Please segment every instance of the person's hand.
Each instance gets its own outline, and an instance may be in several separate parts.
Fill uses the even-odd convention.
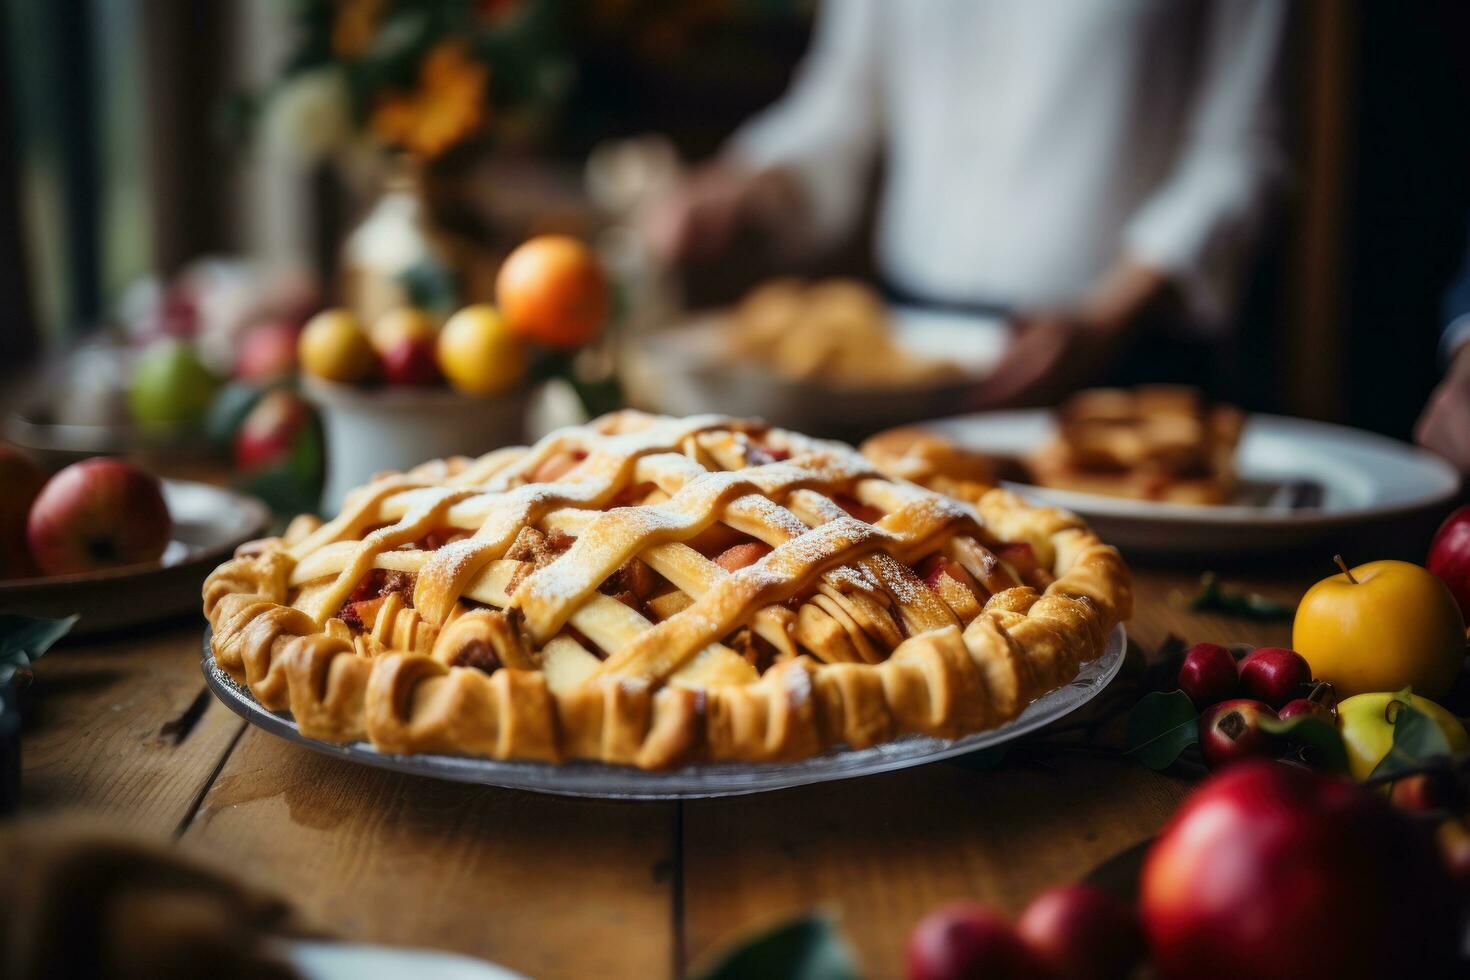
[[[1099,323],[1076,311],[1024,313],[1014,318],[1011,325],[1015,335],[1005,354],[976,394],[971,407],[975,410],[1009,407],[1049,405],[1087,382],[1110,365],[1125,342],[1128,333],[1122,324]]]
[[[1414,437],[1418,444],[1439,454],[1449,460],[1463,473],[1470,473],[1470,344],[1462,344],[1456,352],[1446,376],[1431,394],[1422,413],[1415,426]]]
[[[666,261],[675,264],[716,257],[728,249],[740,232],[751,229],[773,231],[783,219],[792,219],[798,193],[791,178],[780,170],[752,171],[727,162],[716,162],[697,171],[681,183],[667,199],[652,209],[645,231],[653,250]]]
[[[1167,273],[1125,258],[1103,277],[1083,302],[1073,309],[1022,312],[1013,318],[1014,339],[1001,360],[968,403],[971,410],[1048,405],[1092,381],[1110,367],[1145,322],[1178,299]]]

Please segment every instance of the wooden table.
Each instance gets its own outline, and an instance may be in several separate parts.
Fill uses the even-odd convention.
[[[905,934],[916,919],[942,901],[968,896],[1015,910],[1043,887],[1077,878],[1106,858],[1154,833],[1189,787],[1120,758],[1059,754],[1045,766],[1013,762],[986,772],[942,763],[881,776],[750,797],[679,804],[588,802],[453,784],[364,768],[314,753],[247,726],[205,690],[199,667],[200,622],[141,630],[134,637],[64,646],[37,664],[34,723],[24,738],[23,806],[34,813],[76,808],[98,814],[113,825],[184,847],[292,900],[306,925],[346,939],[463,950],[539,978],[670,976],[751,928],[815,906],[834,911],[870,977],[898,976]],[[1266,625],[1184,612],[1170,597],[1194,589],[1197,572],[1138,569],[1138,606],[1129,634],[1148,650],[1173,633],[1190,640],[1279,644],[1289,640],[1289,624]],[[1234,578],[1283,601],[1294,601],[1315,575],[1285,573]]]

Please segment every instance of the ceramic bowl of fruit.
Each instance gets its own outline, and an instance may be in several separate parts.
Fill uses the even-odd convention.
[[[270,512],[254,499],[201,483],[162,480],[121,458],[95,457],[68,466],[49,477],[27,456],[13,447],[0,446],[0,572],[0,612],[53,617],[80,614],[75,633],[111,631],[192,611],[205,575],[238,545],[266,530]]]
[[[536,348],[567,351],[583,346],[599,334],[607,309],[606,281],[594,257],[581,243],[555,235],[527,241],[507,258],[496,281],[496,304],[472,304],[439,322],[425,309],[398,307],[365,324],[351,310],[329,309],[310,319],[300,336],[298,352],[303,393],[320,411],[326,445],[326,479],[321,507],[326,514],[338,511],[347,491],[381,472],[405,470],[431,457],[473,456],[522,441],[531,394],[526,371]]]

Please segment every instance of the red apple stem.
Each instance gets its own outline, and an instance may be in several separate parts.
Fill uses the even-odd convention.
[[[1342,556],[1339,554],[1334,556],[1334,561],[1348,580],[1353,584],[1360,584],[1353,576],[1351,571],[1346,564]]]

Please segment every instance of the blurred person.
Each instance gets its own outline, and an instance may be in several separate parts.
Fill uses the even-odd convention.
[[[924,0],[895,4],[879,0],[830,0],[819,9],[812,46],[787,95],[736,132],[719,158],[690,176],[653,214],[648,230],[655,248],[672,262],[717,258],[745,231],[760,232],[788,257],[832,246],[854,229],[872,164],[882,150],[886,166],[878,205],[877,258],[886,287],[901,302],[1010,311],[1017,335],[1003,362],[977,396],[977,405],[1048,401],[1103,374],[1147,323],[1183,324],[1191,337],[1218,337],[1234,312],[1241,279],[1274,190],[1286,174],[1277,88],[1289,4],[1278,0],[1202,0],[1196,3],[1161,3],[1154,0]]]
[[[1415,427],[1415,442],[1449,459],[1463,474],[1470,474],[1470,237],[1467,237],[1467,249],[1461,270],[1447,292],[1444,309],[1446,325],[1441,348],[1447,355],[1448,365],[1444,378],[1431,394]]]

